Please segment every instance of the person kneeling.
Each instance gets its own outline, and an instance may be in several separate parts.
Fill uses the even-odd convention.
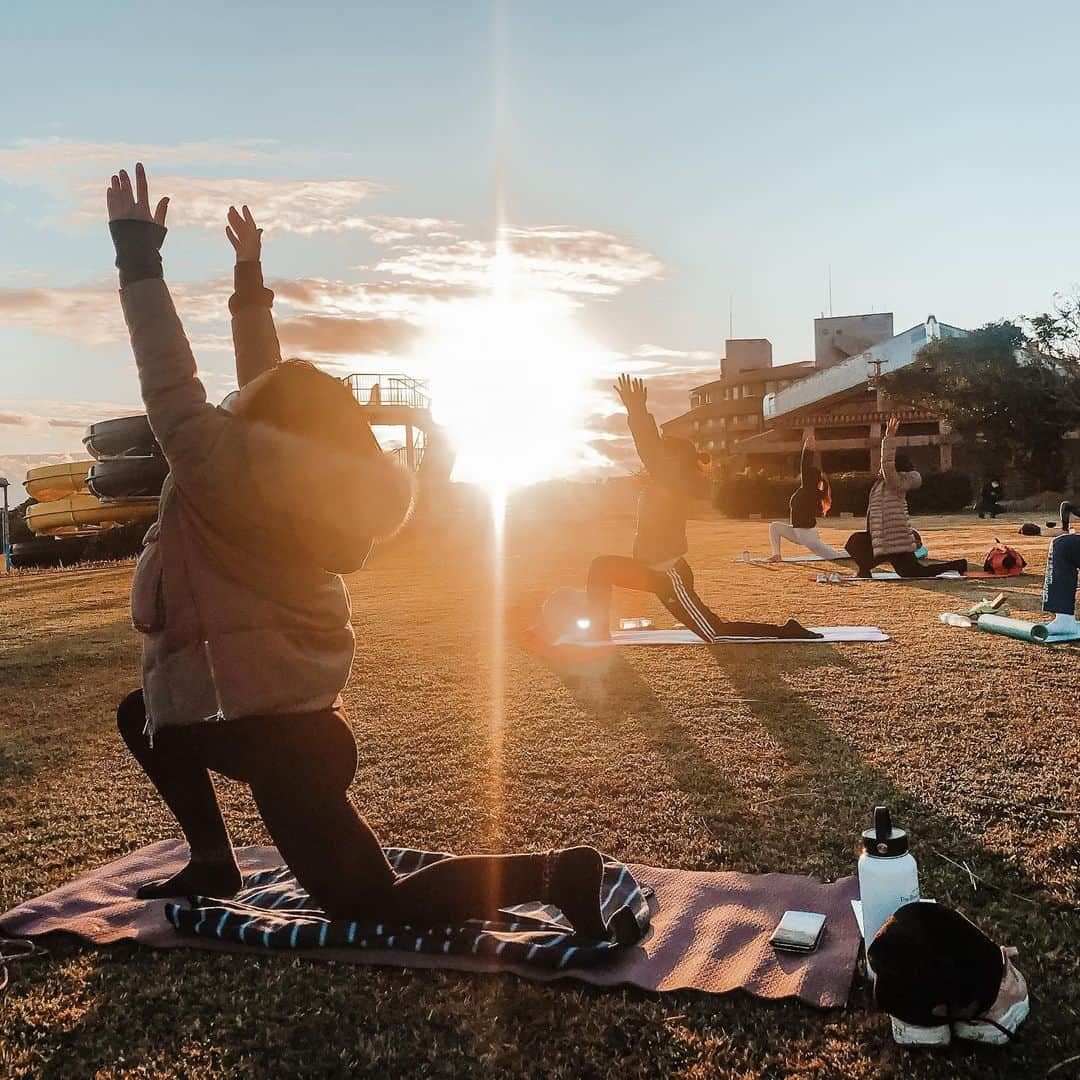
[[[829,480],[816,461],[816,444],[813,434],[805,439],[800,460],[801,485],[790,498],[790,524],[780,521],[772,522],[769,530],[772,562],[781,562],[781,540],[785,539],[807,549],[824,560],[841,560],[847,558],[847,552],[833,548],[822,539],[817,528],[817,517],[827,514],[832,502]]]
[[[870,578],[873,567],[887,561],[901,578],[929,578],[948,572],[966,572],[968,564],[966,559],[937,562],[920,562],[914,554],[918,547],[910,522],[906,494],[922,485],[922,476],[905,457],[897,458],[895,438],[900,422],[894,415],[888,422],[882,442],[880,474],[870,493],[866,532],[854,533],[844,547],[857,564],[857,577]]]
[[[171,469],[132,584],[132,622],[143,634],[142,688],[125,697],[116,714],[120,736],[178,821],[190,849],[189,865],[166,880],[145,883],[136,893],[142,900],[196,894],[225,898],[241,887],[241,876],[215,794],[211,771],[248,784],[268,833],[300,885],[330,918],[432,927],[494,917],[505,907],[536,900],[558,906],[577,931],[595,938],[608,936],[601,909],[602,856],[587,845],[546,852],[450,857],[407,875],[398,875],[350,797],[358,750],[340,698],[356,651],[348,594],[340,575],[361,568],[375,542],[396,532],[411,511],[412,481],[380,450],[360,405],[346,385],[304,361],[282,361],[270,308],[274,294],[262,285],[260,233],[248,211],[230,210],[227,233],[237,255],[232,313],[239,390],[221,407],[211,406],[165,281],[160,257],[168,199],[151,212],[147,178],[139,164],[134,187],[123,170],[113,177],[107,199],[127,322],[149,423]]]

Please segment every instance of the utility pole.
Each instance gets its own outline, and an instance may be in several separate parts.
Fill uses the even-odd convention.
[[[4,477],[0,476],[0,488],[3,494],[3,500],[2,515],[0,515],[0,538],[2,538],[2,547],[4,559],[5,573],[11,574],[11,557],[8,495],[9,481]]]
[[[884,397],[880,381],[882,368],[886,362],[883,358],[872,357],[867,363],[874,367],[874,372],[869,381],[876,395],[876,410],[879,412],[883,411],[884,403]]]

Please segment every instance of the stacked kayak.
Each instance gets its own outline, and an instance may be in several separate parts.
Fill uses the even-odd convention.
[[[157,514],[158,502],[168,468],[144,415],[112,419],[91,425],[82,439],[91,459],[30,469],[24,486],[34,502],[26,508],[26,525],[37,538],[12,547],[14,566],[52,566],[80,561],[92,538],[121,525],[148,524]]]
[[[31,531],[40,536],[82,535],[88,532],[141,520],[152,519],[156,514],[156,499],[139,502],[123,500],[105,501],[92,494],[87,493],[30,505],[26,511],[26,524]]]

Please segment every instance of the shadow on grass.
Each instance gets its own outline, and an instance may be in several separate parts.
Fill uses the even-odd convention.
[[[182,1061],[191,1075],[267,1069],[281,1075],[371,1074],[604,1075],[607,1052],[658,1076],[684,1069],[688,1030],[699,1042],[726,1047],[714,1075],[790,1075],[795,1062],[821,1052],[820,1023],[801,1008],[760,1004],[741,996],[718,999],[539,986],[501,977],[408,973],[294,961],[282,956],[225,957],[144,951],[121,947],[95,952],[67,942],[57,946],[57,962],[19,973],[21,1011],[4,1032],[14,1043],[50,1049],[40,1075],[60,1077],[116,1068],[121,1052],[125,1069],[170,1072]],[[559,676],[582,710],[614,737],[629,729],[645,735],[716,836],[730,845],[743,869],[808,869],[819,853],[823,873],[850,873],[855,840],[873,803],[886,800],[912,830],[927,893],[964,908],[1001,940],[1022,946],[1021,967],[1033,982],[1034,1007],[1021,1044],[1004,1052],[974,1052],[963,1045],[936,1058],[907,1056],[891,1047],[879,1018],[866,1018],[861,1039],[882,1055],[880,1076],[986,1077],[1041,1074],[1068,1055],[1076,1002],[1068,987],[1076,977],[1074,908],[1034,903],[982,888],[972,897],[965,873],[933,859],[932,847],[963,861],[994,885],[1037,899],[1037,886],[864,760],[858,747],[832,730],[809,695],[791,684],[797,675],[851,663],[832,646],[758,646],[749,665],[746,646],[704,647],[732,699],[777,745],[790,767],[776,779],[776,798],[755,806],[677,718],[631,665],[618,656],[604,672]],[[34,993],[54,1003],[68,978],[81,980],[68,996],[71,1012],[56,1016],[55,1036],[33,1012]],[[828,1018],[834,1036],[864,1021],[849,1012]],[[702,714],[701,724],[724,724],[723,713]],[[537,1047],[531,1063],[520,1056],[524,1046]]]
[[[1077,922],[1076,906],[1046,896],[1044,884],[1030,879],[1011,861],[987,849],[949,817],[865,762],[861,749],[833,731],[814,706],[788,682],[798,663],[779,655],[763,656],[753,670],[727,663],[720,650],[711,650],[713,660],[735,689],[745,694],[755,719],[778,744],[790,764],[792,777],[807,794],[775,805],[797,844],[825,853],[840,865],[854,866],[854,848],[861,831],[868,826],[873,805],[889,805],[896,821],[911,832],[913,850],[920,863],[922,894],[962,909],[1000,942],[1021,947],[1021,967],[1033,985],[1033,1017],[1026,1032],[1030,1064],[1058,1061],[1065,1055],[1064,1034],[1073,1028],[1076,1002],[1039,988],[1075,984],[1077,961],[1065,959],[1066,942],[1075,941]],[[950,864],[942,856],[969,866],[982,882],[974,882],[961,867]],[[887,738],[887,732],[868,734],[868,738]]]

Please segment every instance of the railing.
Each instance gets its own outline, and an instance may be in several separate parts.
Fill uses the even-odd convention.
[[[414,446],[410,462],[408,446],[398,446],[388,452],[396,464],[407,469],[413,468],[419,469],[423,461],[425,446],[424,441],[418,441]]]
[[[423,381],[402,374],[368,373],[356,373],[342,379],[350,388],[362,406],[401,406],[419,409],[429,409],[431,402],[427,384]]]

